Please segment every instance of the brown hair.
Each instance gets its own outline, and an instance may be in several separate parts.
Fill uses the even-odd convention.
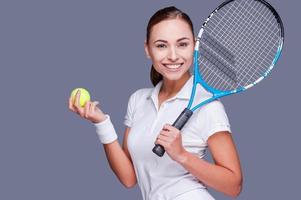
[[[166,7],[157,11],[149,20],[147,27],[146,37],[146,41],[147,45],[149,43],[150,33],[153,26],[161,22],[162,21],[169,19],[174,19],[179,18],[183,20],[188,24],[191,29],[192,33],[194,33],[192,21],[188,15],[177,8],[173,6],[169,6],[171,7]],[[163,77],[162,76],[160,73],[158,73],[152,65],[151,68],[150,77],[151,81],[154,86],[159,82],[161,81]]]

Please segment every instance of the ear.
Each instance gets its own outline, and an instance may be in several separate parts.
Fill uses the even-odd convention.
[[[150,60],[151,57],[149,52],[148,45],[145,39],[144,43],[144,47],[145,53],[148,59],[149,58]]]

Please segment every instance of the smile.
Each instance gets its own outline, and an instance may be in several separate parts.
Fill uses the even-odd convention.
[[[183,64],[184,63],[179,63],[177,64],[163,64],[166,68],[174,70],[179,69]]]

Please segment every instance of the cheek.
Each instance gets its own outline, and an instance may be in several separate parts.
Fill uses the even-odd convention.
[[[151,58],[153,62],[159,62],[163,60],[166,56],[166,52],[164,51],[151,51],[150,56],[151,54]]]
[[[184,59],[188,62],[192,62],[193,60],[193,53],[194,53],[193,49],[188,51],[183,52],[182,56],[183,56]]]

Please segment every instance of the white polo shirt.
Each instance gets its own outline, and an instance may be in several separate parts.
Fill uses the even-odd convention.
[[[193,77],[192,75],[177,95],[169,99],[162,103],[160,108],[158,108],[158,96],[162,83],[162,81],[157,84],[155,88],[147,88],[138,90],[134,93],[130,97],[124,123],[126,126],[131,127],[127,142],[129,151],[135,170],[139,186],[144,200],[173,200],[178,198],[182,200],[192,200],[191,196],[194,195],[193,200],[200,199],[213,199],[207,191],[204,185],[195,177],[179,164],[172,160],[166,152],[163,157],[159,157],[152,152],[152,148],[157,137],[164,124],[168,123],[172,124],[187,105],[189,101],[191,91],[193,84]],[[206,150],[208,137],[219,131],[230,131],[230,126],[223,106],[220,101],[214,101],[195,111],[190,119],[181,131],[183,145],[186,150],[203,158]],[[208,98],[209,93],[201,87],[197,91],[195,99],[199,102]]]

